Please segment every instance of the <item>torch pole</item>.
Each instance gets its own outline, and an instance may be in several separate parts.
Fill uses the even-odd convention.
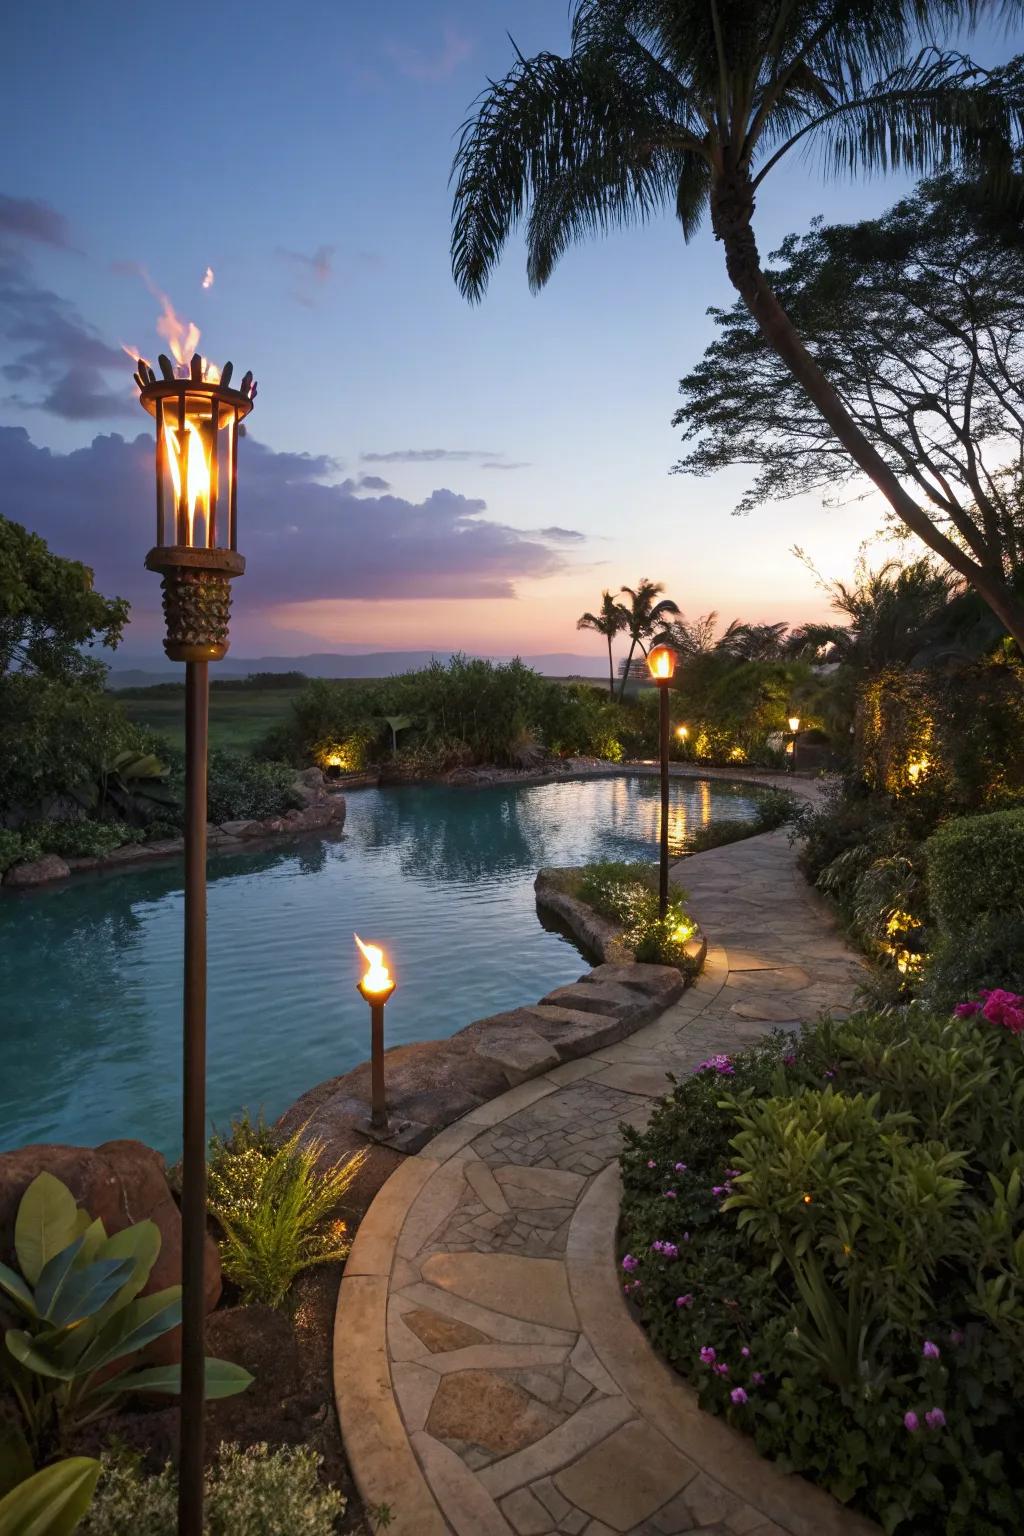
[[[180,1409],[179,1536],[203,1536],[205,1261],[206,1217],[206,898],[208,718],[209,688],[207,661],[186,662],[186,729],[183,1095],[183,1148],[181,1218],[183,1300]]]
[[[376,1129],[386,1129],[388,1122],[385,1093],[384,1060],[384,1001],[370,1001],[371,1022],[371,1126]]]
[[[669,700],[667,683],[660,683],[659,687],[660,699],[659,725],[660,749],[660,773],[661,785],[659,913],[662,918],[666,915],[668,902],[669,870],[669,846],[668,835],[669,813]]]

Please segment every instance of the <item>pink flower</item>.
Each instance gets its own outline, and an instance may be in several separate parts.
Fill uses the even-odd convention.
[[[716,1054],[699,1064],[694,1070],[696,1075],[707,1070],[712,1070],[722,1075],[734,1075],[734,1068],[728,1055],[724,1054]]]
[[[765,1379],[764,1374],[758,1371],[754,1371],[751,1376],[751,1381],[753,1385],[758,1386],[762,1385]]]
[[[740,1351],[741,1357],[745,1359],[750,1358],[750,1350],[747,1346],[743,1346]]]
[[[639,1260],[630,1254],[626,1254],[621,1261],[622,1269],[628,1272],[635,1271],[639,1266]]]
[[[741,1170],[733,1169],[725,1169],[725,1177],[730,1180],[739,1177],[741,1173]]]
[[[981,1005],[976,1002],[967,1002],[959,1004],[955,1007],[954,1012],[955,1017],[962,1019],[973,1017],[981,1011]]]
[[[677,1173],[686,1172],[688,1165],[683,1162],[678,1162],[674,1164],[674,1169]]]
[[[783,1057],[783,1065],[790,1067],[796,1065],[797,1058],[795,1053],[789,1053]]]
[[[978,1001],[958,1005],[955,1011],[957,1016],[963,1018],[975,1016],[980,1012],[987,1022],[1004,1028],[1014,1035],[1024,1033],[1024,996],[1010,992],[1005,989],[981,990]]]
[[[928,1428],[934,1430],[940,1429],[946,1427],[946,1418],[942,1409],[938,1407],[934,1407],[926,1412],[925,1419]]]
[[[677,1199],[677,1194],[674,1189],[669,1189],[664,1192],[664,1198],[669,1199]]]
[[[713,1364],[716,1359],[716,1351],[713,1347],[705,1346],[700,1349],[700,1358],[702,1362],[707,1365]]]
[[[742,1405],[748,1402],[748,1396],[745,1390],[741,1387],[736,1387],[730,1392],[731,1401],[737,1405]]]
[[[724,1362],[717,1362],[712,1367],[713,1372],[718,1375],[724,1377],[729,1375],[730,1368],[728,1364]]]
[[[941,1352],[938,1346],[931,1340],[925,1340],[923,1344],[922,1355],[925,1359],[939,1359]]]
[[[676,1308],[689,1308],[693,1306],[694,1298],[692,1294],[688,1293],[676,1298],[675,1303]]]
[[[905,1413],[903,1420],[905,1427],[911,1433],[917,1432],[920,1426],[918,1416],[912,1410]]]
[[[655,1169],[657,1165],[655,1160],[648,1159],[647,1164],[648,1169]]]

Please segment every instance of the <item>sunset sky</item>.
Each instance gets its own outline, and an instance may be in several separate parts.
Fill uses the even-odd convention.
[[[687,613],[797,622],[823,613],[828,603],[789,548],[800,543],[824,573],[848,578],[859,546],[882,522],[877,500],[824,509],[817,497],[732,518],[744,475],[697,481],[668,474],[680,448],[671,423],[678,380],[713,334],[706,307],[731,302],[720,251],[706,229],[688,249],[673,219],[572,250],[539,298],[527,291],[521,243],[514,240],[482,306],[465,304],[449,276],[449,170],[457,129],[487,77],[505,73],[515,41],[524,53],[567,45],[566,5],[543,0],[381,0],[373,7],[309,0],[300,7],[222,0],[215,6],[36,0],[8,16],[0,197],[0,510],[94,567],[99,585],[134,602],[125,659],[159,652],[158,581],[141,568],[154,523],[149,422],[138,407],[123,342],[156,356],[159,291],[202,330],[201,352],[256,372],[261,389],[241,459],[240,542],[250,567],[236,591],[232,651],[240,655],[344,649],[459,648],[496,654],[599,650],[602,641],[575,633],[578,612],[598,605],[602,587],[658,578]],[[819,213],[832,221],[878,213],[906,186],[896,178],[825,186],[817,164],[794,158],[767,181],[755,222],[763,253]],[[1003,60],[1024,43],[987,30],[969,46],[982,63]]]

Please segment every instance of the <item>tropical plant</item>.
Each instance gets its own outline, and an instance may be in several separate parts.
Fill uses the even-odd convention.
[[[607,643],[609,672],[609,694],[614,693],[614,670],[612,646],[613,640],[628,624],[628,613],[607,589],[602,594],[601,608],[597,614],[588,611],[581,615],[576,624],[577,630],[591,630],[603,636]]]
[[[635,590],[625,586],[620,591],[630,599],[628,606],[623,605],[625,616],[624,626],[629,636],[630,644],[623,671],[619,695],[620,703],[623,698],[635,649],[639,646],[645,656],[648,649],[647,642],[661,635],[667,619],[680,615],[678,604],[668,598],[657,600],[665,585],[642,578]]]
[[[321,1458],[307,1446],[283,1446],[271,1449],[264,1442],[243,1449],[232,1443],[222,1444],[205,1475],[204,1536],[334,1536],[347,1502],[344,1495],[320,1481]],[[119,1453],[104,1455],[102,1478],[90,1511],[80,1527],[80,1536],[174,1536],[177,1531],[177,1473],[169,1462],[157,1474],[146,1473],[140,1457]]]
[[[742,660],[755,661],[772,661],[782,658],[786,650],[787,625],[783,622],[771,623],[752,623],[733,620],[716,643],[715,650]]]
[[[305,1138],[301,1129],[279,1144],[244,1117],[225,1139],[215,1135],[210,1144],[208,1205],[225,1233],[219,1246],[223,1273],[242,1291],[243,1300],[281,1306],[296,1276],[307,1268],[343,1259],[350,1248],[349,1229],[338,1213],[366,1157],[362,1151],[333,1166],[325,1163],[323,1142]]]
[[[24,1476],[8,1487],[6,1478],[0,1480],[0,1536],[71,1536],[88,1510],[101,1469],[100,1461],[85,1457],[75,1457],[54,1463],[33,1473],[30,1465]]]
[[[236,753],[220,749],[210,753],[208,772],[208,814],[211,821],[218,823],[239,819],[258,819],[281,815],[290,809],[297,808],[303,803],[296,790],[294,770],[283,763],[264,761],[243,753]]]
[[[893,559],[878,568],[872,571],[863,560],[858,561],[853,584],[824,580],[814,571],[834,610],[846,618],[846,623],[807,623],[791,633],[789,651],[808,659],[842,663],[859,675],[876,675],[889,666],[913,665],[931,636],[938,632],[959,584],[953,573],[924,556],[905,564]]]
[[[1000,205],[976,180],[946,175],[925,183],[880,218],[849,225],[816,225],[808,235],[787,237],[766,275],[805,342],[814,350],[859,426],[890,466],[918,495],[922,508],[951,539],[1008,580],[1022,564],[1021,454],[1024,449],[1024,252],[1018,208]],[[699,363],[680,383],[684,403],[675,419],[690,446],[678,470],[708,475],[730,465],[755,465],[757,473],[738,510],[813,490],[844,488],[860,473],[786,365],[768,343],[741,301],[728,311],[715,310],[719,333]]]
[[[1012,182],[1014,143],[1022,122],[1020,67],[991,72],[931,41],[958,23],[970,30],[982,15],[1020,16],[1018,0],[651,0],[575,0],[570,55],[519,56],[507,76],[490,83],[464,127],[454,166],[453,272],[460,290],[479,300],[511,232],[525,214],[528,281],[540,289],[569,244],[614,226],[644,221],[668,205],[690,240],[707,214],[723,249],[728,277],[763,335],[862,473],[878,488],[899,520],[979,591],[1018,641],[1024,641],[1024,609],[1011,598],[1001,574],[942,531],[861,426],[804,341],[762,269],[753,227],[754,205],[771,170],[794,148],[818,148],[827,166],[852,172],[885,169],[928,175],[958,163],[1004,194]]]
[[[14,1233],[18,1270],[0,1264],[0,1290],[5,1298],[2,1309],[20,1319],[20,1326],[7,1326],[0,1361],[0,1377],[16,1402],[25,1441],[34,1460],[52,1455],[74,1429],[103,1416],[129,1391],[176,1393],[180,1390],[180,1366],[126,1369],[131,1357],[181,1322],[181,1286],[141,1296],[162,1243],[158,1226],[145,1220],[108,1237],[101,1219],[92,1220],[61,1181],[45,1171],[32,1180],[19,1203]],[[206,1360],[206,1397],[224,1397],[244,1390],[253,1379],[239,1367],[217,1360]]]
[[[103,663],[83,655],[81,648],[98,642],[116,648],[128,617],[128,603],[122,599],[107,599],[93,589],[93,573],[86,565],[54,555],[42,538],[0,515],[0,677],[12,671],[27,675],[38,674],[65,682],[77,679],[96,687],[107,672]]]

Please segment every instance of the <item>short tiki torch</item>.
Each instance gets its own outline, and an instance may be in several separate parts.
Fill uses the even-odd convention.
[[[355,942],[367,963],[367,968],[357,984],[357,989],[369,1005],[371,1018],[371,1127],[376,1130],[385,1130],[388,1124],[384,1075],[384,1008],[397,985],[385,963],[382,949],[378,946],[365,943],[354,933]]]

